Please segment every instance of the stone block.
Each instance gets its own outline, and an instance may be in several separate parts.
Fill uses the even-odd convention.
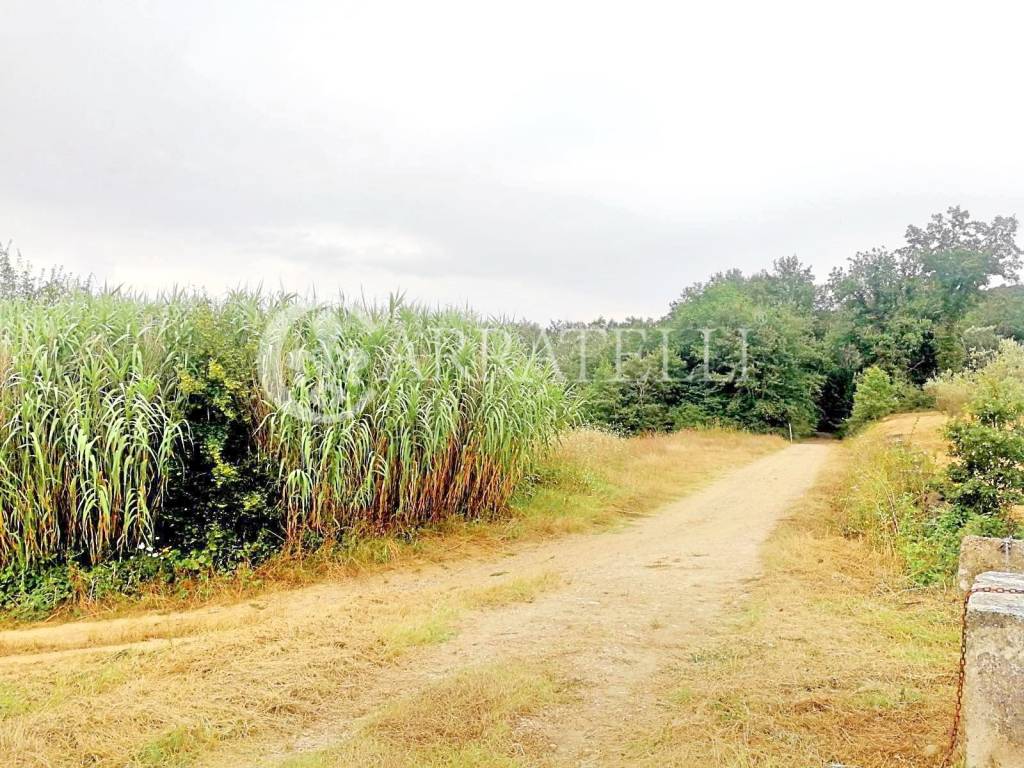
[[[978,574],[988,571],[1024,573],[1024,540],[1005,539],[975,536],[965,536],[961,544],[957,582],[962,593],[967,593]]]
[[[1024,768],[1024,594],[974,593],[969,600],[967,615],[967,647],[963,718],[966,753],[966,768]],[[1014,573],[988,572],[979,575],[973,587],[998,587],[1024,590],[1024,574]]]

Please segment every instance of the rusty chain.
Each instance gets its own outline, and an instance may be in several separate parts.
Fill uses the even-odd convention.
[[[964,597],[962,602],[961,623],[961,637],[960,654],[954,712],[947,750],[938,768],[951,768],[957,747],[962,714],[963,695],[966,669],[967,639],[967,614],[969,602],[972,595],[979,593],[1012,594],[1024,595],[1024,589],[996,587],[976,587],[969,590]]]

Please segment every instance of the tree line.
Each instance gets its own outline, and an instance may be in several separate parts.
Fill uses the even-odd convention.
[[[1024,287],[1017,285],[1022,252],[1016,241],[1018,220],[1011,216],[984,221],[973,219],[965,209],[954,207],[934,216],[925,226],[908,226],[902,246],[858,252],[819,283],[811,268],[794,256],[777,259],[770,268],[749,276],[734,268],[684,289],[661,319],[599,320],[588,323],[555,323],[547,328],[525,325],[521,329],[539,352],[546,347],[582,400],[587,420],[627,433],[719,424],[763,431],[805,433],[841,430],[850,418],[858,381],[868,368],[882,372],[892,383],[899,406],[914,407],[928,402],[921,386],[941,372],[964,370],[978,349],[996,347],[999,338],[1024,339]]]
[[[874,374],[867,386],[892,389],[881,399],[909,409],[929,402],[922,386],[940,373],[962,371],[979,350],[995,350],[1000,338],[1024,340],[1024,286],[1017,284],[1022,263],[1016,216],[998,216],[989,221],[977,220],[961,207],[952,207],[920,226],[908,225],[902,246],[859,251],[821,281],[796,255],[776,259],[769,268],[750,275],[733,268],[685,288],[661,318],[597,319],[588,323],[513,324],[536,353],[546,355],[581,401],[584,420],[628,434],[717,424],[755,430],[805,435],[817,431],[838,431],[849,425],[856,388],[866,370]],[[9,247],[0,248],[0,299],[17,297],[54,298],[93,286],[59,269],[37,274]]]

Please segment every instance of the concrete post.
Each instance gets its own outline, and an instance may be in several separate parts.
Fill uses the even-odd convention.
[[[971,587],[978,575],[987,571],[1010,572],[1024,573],[1024,540],[1005,539],[976,536],[965,536],[961,544],[957,580],[961,593],[966,593]]]
[[[967,614],[967,646],[963,722],[966,745],[966,768],[1024,768],[1024,594],[975,593],[969,600]],[[974,587],[995,587],[1024,590],[1024,574],[988,572],[978,575]]]

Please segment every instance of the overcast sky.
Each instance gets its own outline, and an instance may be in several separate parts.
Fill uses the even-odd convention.
[[[686,285],[730,265],[753,271],[794,252],[820,276],[857,250],[900,243],[905,226],[956,203],[980,217],[1024,212],[1021,44],[1024,16],[1017,3],[723,3],[469,2],[295,1],[64,2],[0,0],[0,233],[36,264],[59,263],[102,280],[151,290],[173,284],[203,285],[215,291],[243,284],[379,297],[397,289],[427,303],[467,303],[482,311],[538,319],[661,314]]]

